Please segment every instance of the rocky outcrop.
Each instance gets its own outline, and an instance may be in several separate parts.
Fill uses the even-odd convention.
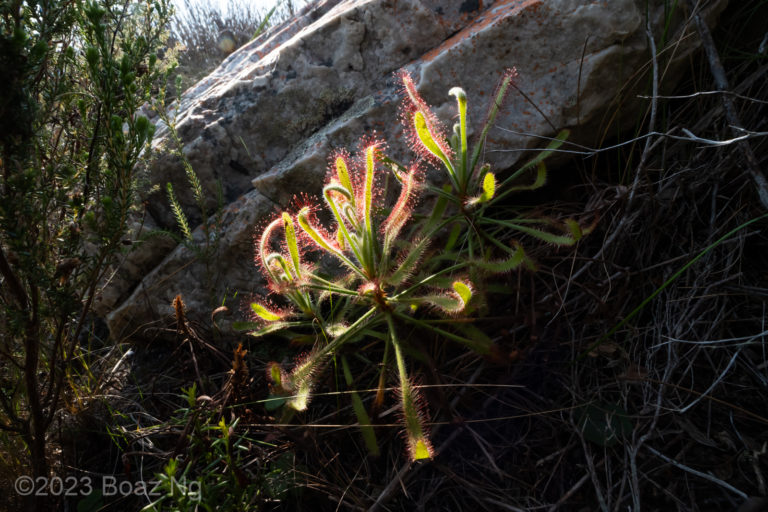
[[[214,72],[185,93],[178,108],[177,128],[186,154],[209,197],[210,212],[215,210],[217,183],[221,183],[226,204],[222,219],[222,234],[215,257],[204,262],[185,246],[171,246],[166,239],[151,237],[131,253],[107,287],[98,306],[116,337],[126,336],[170,315],[171,298],[181,292],[191,314],[205,315],[224,303],[236,310],[244,296],[261,290],[263,282],[252,261],[254,229],[273,213],[289,206],[296,194],[318,194],[326,171],[328,155],[338,148],[353,148],[360,138],[374,132],[389,143],[389,154],[405,162],[413,158],[404,143],[397,115],[399,85],[393,73],[404,67],[410,71],[421,93],[443,121],[451,121],[455,104],[446,91],[458,84],[467,91],[475,121],[483,115],[502,70],[515,66],[520,76],[489,140],[488,160],[499,170],[511,168],[525,154],[518,150],[539,144],[536,136],[550,136],[568,126],[578,141],[597,142],[596,129],[622,98],[620,125],[637,121],[630,104],[636,87],[646,85],[650,59],[648,26],[658,42],[667,25],[666,41],[676,41],[663,54],[668,77],[675,75],[679,63],[697,47],[696,37],[679,38],[685,16],[681,11],[666,14],[663,0],[502,0],[488,5],[478,0],[326,0],[313,5],[295,19],[273,29],[234,52]],[[165,182],[171,182],[194,225],[202,223],[178,159],[162,151],[149,168],[143,225],[136,227],[136,239],[150,227],[172,229],[175,223],[164,194]],[[712,0],[706,9],[710,20],[715,19],[727,0]],[[161,128],[154,144],[160,149],[168,134]],[[204,244],[202,229],[194,232],[199,243]]]

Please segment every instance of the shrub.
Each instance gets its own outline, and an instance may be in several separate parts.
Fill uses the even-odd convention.
[[[154,126],[136,111],[146,102],[163,69],[155,51],[164,44],[166,24],[170,13],[167,0],[82,2],[29,0],[24,2],[3,2],[0,8],[0,66],[4,78],[0,85],[0,273],[3,285],[0,289],[0,428],[22,439],[29,453],[32,476],[48,476],[49,466],[46,456],[47,431],[60,405],[73,362],[78,357],[79,343],[87,334],[91,308],[106,271],[121,250],[128,216],[134,205],[135,169],[153,135]],[[45,504],[37,503],[36,510],[42,510]]]

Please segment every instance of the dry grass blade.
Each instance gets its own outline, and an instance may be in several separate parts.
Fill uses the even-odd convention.
[[[705,50],[718,91],[731,91],[727,77],[710,31],[697,12],[693,0],[685,0],[691,12]],[[744,140],[738,143],[744,152],[750,174],[755,183],[760,200],[764,207],[768,209],[768,183],[760,168],[759,163],[748,141]],[[725,112],[726,118],[735,136],[742,136],[743,125],[737,113],[731,96],[724,93],[721,97]]]

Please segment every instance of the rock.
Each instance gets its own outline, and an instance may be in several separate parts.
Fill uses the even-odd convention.
[[[410,71],[422,94],[443,122],[451,122],[455,104],[446,92],[456,84],[468,91],[471,117],[478,125],[502,71],[513,66],[518,72],[517,88],[526,95],[512,91],[500,116],[489,139],[488,159],[498,171],[511,168],[524,155],[520,150],[539,144],[536,135],[551,136],[566,127],[573,129],[573,139],[593,145],[599,140],[598,128],[607,114],[615,112],[618,97],[624,100],[618,125],[634,125],[639,104],[633,91],[646,85],[650,49],[645,24],[649,24],[658,42],[668,20],[670,24],[667,40],[676,44],[665,54],[666,84],[672,83],[681,63],[698,45],[695,36],[680,40],[673,33],[682,29],[683,14],[665,19],[665,1],[625,0],[503,0],[487,5],[478,0],[385,0],[351,1],[324,0],[311,6],[296,18],[274,28],[232,53],[213,73],[185,92],[178,110],[177,130],[184,143],[184,152],[194,168],[209,199],[207,209],[215,212],[217,183],[221,182],[225,201],[223,232],[215,258],[205,264],[185,245],[169,249],[167,239],[151,238],[127,257],[128,263],[107,287],[100,307],[114,336],[121,337],[141,330],[143,325],[169,316],[172,297],[181,292],[191,315],[205,316],[224,303],[237,310],[243,296],[262,290],[264,282],[252,262],[254,229],[282,208],[289,207],[297,194],[319,194],[330,154],[337,148],[351,148],[372,131],[388,142],[390,156],[405,162],[414,157],[405,146],[398,118],[399,86],[393,73],[404,67]],[[175,225],[165,194],[165,184],[170,181],[194,226],[202,222],[179,160],[162,153],[150,166],[145,196],[146,224],[173,230]],[[706,18],[714,21],[728,0],[710,1]],[[159,149],[169,138],[162,126],[154,143]],[[194,237],[204,240],[200,227]]]

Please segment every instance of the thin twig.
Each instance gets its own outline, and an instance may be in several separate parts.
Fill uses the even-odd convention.
[[[653,78],[652,82],[653,98],[651,101],[651,111],[648,129],[654,132],[656,123],[658,100],[657,102],[659,77],[658,76],[658,65],[656,45],[650,26],[650,21],[647,22],[646,30],[651,52]],[[629,210],[633,206],[641,175],[645,167],[651,148],[651,139],[650,137],[646,139],[645,147],[641,155],[640,161],[636,169],[634,181],[630,190],[627,208]],[[622,225],[616,230],[621,231]]]
[[[531,148],[501,149],[489,150],[489,152],[505,153],[514,152],[542,152],[546,151],[554,153],[579,155],[587,157],[591,157],[601,153],[611,151],[628,145],[632,145],[639,141],[653,137],[664,138],[673,140],[695,142],[717,147],[726,146],[754,138],[768,136],[768,132],[757,132],[738,127],[731,126],[732,129],[743,134],[729,139],[720,140],[705,138],[696,135],[686,128],[679,128],[686,136],[673,135],[671,131],[665,132],[650,131],[644,134],[614,145],[594,148],[564,140],[563,144],[583,149],[582,151],[569,149]],[[523,132],[505,128],[498,128],[509,133],[546,140],[556,140],[555,138],[543,136],[528,132]]]
[[[700,401],[709,395],[725,376],[733,365],[740,354],[743,347],[742,345],[734,354],[726,367],[712,383],[705,392],[699,395],[690,403],[684,407],[680,408],[677,412],[682,414],[686,412]]]
[[[507,510],[511,512],[525,512],[525,510],[497,500],[490,498],[484,498],[485,502],[495,505],[500,510]]]
[[[717,89],[721,91],[729,91],[730,87],[710,31],[698,13],[693,0],[685,0],[691,12],[702,42]],[[744,154],[749,172],[755,184],[759,198],[764,207],[768,209],[768,182],[760,169],[758,161],[748,141],[744,140],[739,142]],[[726,118],[732,130],[736,136],[742,124],[730,95],[725,94],[721,96]]]
[[[548,512],[555,512],[561,505],[565,504],[570,497],[574,494],[588,481],[590,477],[590,473],[588,472],[578,481],[553,505],[548,509]]]
[[[764,104],[768,104],[768,101],[766,101],[736,93],[732,91],[724,91],[717,90],[713,91],[701,91],[684,95],[660,95],[656,97],[659,99],[691,99],[703,96],[718,95],[726,94],[734,97],[740,99],[755,103]],[[650,99],[650,96],[642,95],[636,96],[641,99]]]
[[[682,470],[716,484],[736,494],[745,500],[748,499],[748,495],[745,493],[725,482],[709,474],[698,471],[670,458],[654,449],[649,444],[645,448],[658,457]]]
[[[656,400],[653,417],[650,425],[646,432],[633,443],[628,451],[630,466],[631,487],[634,507],[633,512],[641,512],[639,474],[637,464],[637,456],[640,449],[653,435],[657,435],[656,428],[661,410],[665,387],[661,383],[667,382],[676,366],[676,359],[673,355],[672,349],[672,345],[667,345],[667,364],[664,369],[664,373],[657,391]],[[637,430],[633,431],[633,442]]]

